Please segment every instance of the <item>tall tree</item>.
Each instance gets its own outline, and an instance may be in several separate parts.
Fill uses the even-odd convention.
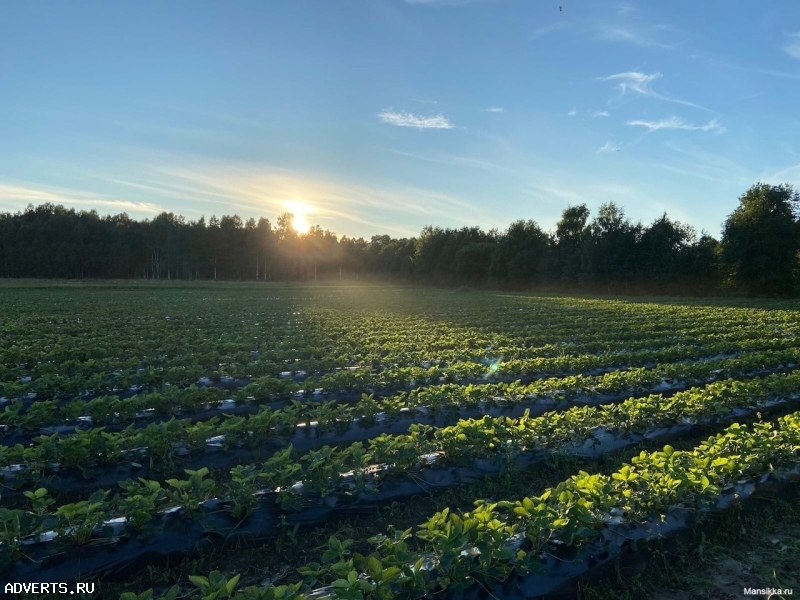
[[[585,203],[577,206],[569,206],[562,212],[562,216],[556,227],[553,269],[555,277],[568,280],[578,278],[581,271],[581,259],[583,242],[585,238],[587,225],[590,213]]]
[[[606,283],[630,281],[636,272],[638,243],[642,228],[640,223],[634,224],[628,220],[622,208],[610,201],[600,206],[597,215],[588,228],[586,240],[583,246],[583,268],[588,277],[598,282]]]
[[[798,252],[800,248],[800,236],[797,214],[800,197],[790,184],[772,185],[758,182],[739,198],[739,205],[728,217],[723,226],[722,245],[724,262],[732,269],[733,279],[740,288],[749,293],[764,293],[774,295],[787,295],[797,290],[798,282]]]
[[[694,229],[679,222],[673,221],[665,213],[643,231],[640,242],[638,278],[642,280],[654,282],[658,285],[662,285],[674,282],[681,277],[688,248],[692,245],[696,238]]]
[[[521,283],[544,279],[543,269],[550,244],[550,238],[538,225],[534,220],[518,220],[511,224],[505,233],[498,240],[492,259],[490,267],[490,276],[497,280],[504,280],[515,283]]]
[[[276,247],[275,240],[275,234],[268,219],[261,217],[258,222],[255,233],[256,237],[256,250],[257,254],[256,259],[258,264],[262,265],[261,279],[266,280],[272,280],[272,270],[276,262],[275,251]]]

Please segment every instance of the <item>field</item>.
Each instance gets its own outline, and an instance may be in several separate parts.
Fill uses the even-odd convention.
[[[752,587],[792,587],[797,581],[800,466],[800,303],[723,299],[611,299],[377,286],[116,283],[74,284],[0,282],[0,582],[98,582],[94,597],[283,599],[302,598],[421,598],[654,597],[640,574],[646,566],[652,582],[701,594],[702,574],[736,564],[752,570]],[[770,538],[751,538],[750,558],[732,557],[750,526]]]

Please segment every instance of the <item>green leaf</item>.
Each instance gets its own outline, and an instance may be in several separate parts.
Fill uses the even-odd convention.
[[[189,581],[199,588],[204,589],[209,586],[209,578],[202,576],[190,575],[188,577]]]
[[[396,566],[392,566],[387,568],[383,570],[381,577],[381,582],[387,582],[392,581],[398,578],[402,572],[401,568]]]
[[[241,576],[237,574],[229,580],[225,587],[228,594],[231,594],[233,590],[236,586]]]
[[[164,595],[161,600],[175,600],[180,590],[180,586],[176,584],[171,587]]]
[[[381,578],[382,570],[382,564],[378,559],[371,555],[368,560],[367,572],[370,577],[378,582]]]

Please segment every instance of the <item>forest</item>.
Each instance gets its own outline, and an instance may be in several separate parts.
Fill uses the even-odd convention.
[[[565,207],[554,231],[546,231],[533,220],[515,220],[505,231],[485,230],[478,226],[455,229],[425,226],[417,237],[399,239],[380,234],[368,239],[340,236],[316,226],[305,232],[295,231],[292,213],[283,213],[274,224],[266,218],[242,220],[237,214],[192,221],[165,211],[151,220],[135,220],[124,214],[101,216],[95,211],[79,211],[47,203],[15,213],[0,213],[0,278],[58,278],[271,281],[324,281],[389,280],[450,285],[570,289],[614,293],[685,293],[693,295],[724,293],[787,296],[798,293],[798,254],[800,250],[800,197],[790,184],[775,185],[757,183],[739,197],[739,202],[723,224],[720,239],[663,215],[649,224],[631,221],[620,206],[612,202],[601,205],[593,216],[585,204]]]

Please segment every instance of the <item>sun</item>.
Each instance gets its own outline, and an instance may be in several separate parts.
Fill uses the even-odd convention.
[[[314,208],[305,202],[292,200],[284,202],[284,205],[288,211],[292,213],[294,217],[292,223],[294,230],[299,233],[305,233],[309,231],[311,225],[307,217],[310,214],[314,212]]]
[[[302,233],[307,232],[310,228],[310,224],[302,214],[295,214],[293,221],[293,227],[298,233]]]

